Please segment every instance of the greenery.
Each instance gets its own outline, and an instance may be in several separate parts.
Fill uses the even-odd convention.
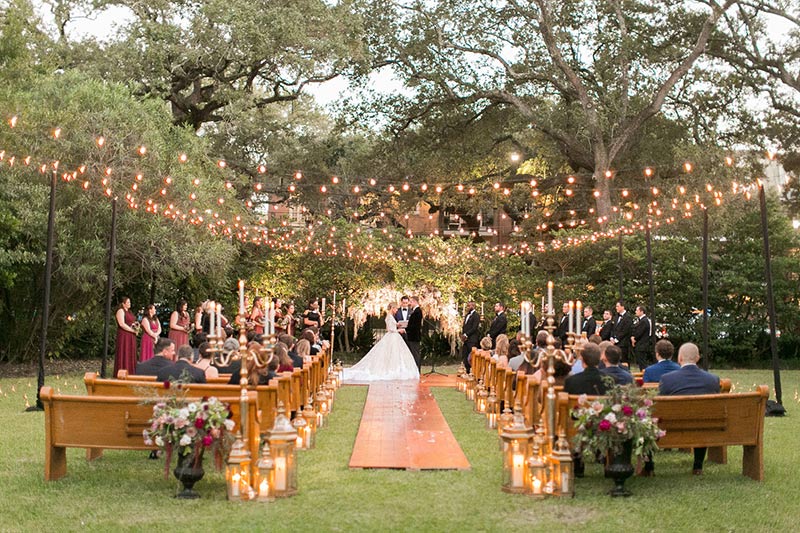
[[[575,444],[588,457],[595,457],[599,454],[621,454],[625,441],[631,441],[634,458],[653,454],[658,449],[657,441],[664,433],[658,429],[657,420],[652,417],[651,409],[656,391],[650,391],[632,384],[627,386],[614,385],[609,388],[605,397],[601,400],[589,401],[585,395],[580,396],[577,407],[572,412],[578,432],[575,438]]]
[[[68,449],[68,472],[66,478],[52,483],[43,481],[44,435],[43,413],[24,413],[24,393],[30,400],[35,393],[35,379],[0,379],[0,426],[14,430],[0,432],[0,462],[15,467],[0,469],[0,529],[7,531],[134,531],[172,528],[177,515],[187,527],[212,528],[222,520],[227,531],[239,531],[268,528],[275,531],[529,531],[533,528],[557,531],[617,531],[621,528],[672,531],[792,531],[796,528],[795,495],[800,489],[794,468],[800,459],[800,451],[793,445],[798,429],[796,420],[800,371],[789,371],[782,374],[787,417],[765,419],[765,481],[761,484],[741,475],[741,447],[729,448],[729,465],[706,464],[704,477],[691,477],[691,456],[678,452],[657,452],[658,470],[654,478],[632,478],[627,484],[635,496],[621,503],[606,496],[611,483],[603,477],[601,465],[587,463],[586,477],[577,481],[575,499],[534,501],[527,497],[504,494],[500,489],[502,461],[495,432],[486,431],[483,418],[472,412],[472,406],[455,390],[433,389],[438,404],[471,465],[470,471],[437,471],[349,470],[348,464],[367,392],[366,387],[345,387],[339,391],[329,425],[319,433],[315,450],[299,454],[299,496],[265,506],[232,504],[225,500],[224,475],[210,470],[196,488],[203,498],[195,503],[172,499],[176,481],[162,477],[162,463],[147,460],[147,452],[107,450],[103,458],[88,464],[83,450]],[[726,371],[720,375],[733,379],[734,391],[751,390],[754,384],[771,383],[771,373],[763,371]],[[71,394],[84,389],[80,376],[49,376],[46,383]]]

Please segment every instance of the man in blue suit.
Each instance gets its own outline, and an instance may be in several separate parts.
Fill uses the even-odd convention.
[[[680,369],[663,375],[659,383],[659,395],[694,395],[715,394],[720,392],[720,381],[719,377],[703,370],[697,366],[700,356],[698,347],[692,343],[685,343],[679,348],[678,361],[681,367]],[[694,454],[693,475],[702,475],[707,448],[694,448]],[[650,461],[645,463],[643,475],[652,475],[654,464]]]
[[[643,375],[643,381],[646,383],[656,383],[660,382],[662,376],[666,374],[681,369],[680,365],[673,361],[674,347],[669,340],[663,339],[657,342],[655,346],[655,352],[657,363],[646,368]]]

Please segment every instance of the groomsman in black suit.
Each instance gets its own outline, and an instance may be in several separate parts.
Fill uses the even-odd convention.
[[[643,306],[637,306],[635,312],[638,318],[638,322],[634,325],[631,340],[637,365],[642,372],[650,363],[652,329],[650,320],[647,316]]]
[[[618,300],[616,306],[617,316],[612,330],[611,341],[621,349],[622,353],[622,362],[628,363],[630,354],[632,329],[633,329],[633,319],[627,312],[623,300]]]
[[[470,301],[467,305],[467,311],[462,328],[462,339],[463,343],[461,352],[462,360],[468,374],[471,370],[470,355],[473,347],[477,347],[480,340],[479,328],[480,326],[480,316],[475,310],[475,302]]]
[[[581,328],[581,333],[586,333],[587,338],[595,334],[597,329],[596,321],[593,316],[593,308],[590,306],[586,306],[583,310],[584,317]]]
[[[599,335],[603,341],[610,341],[612,334],[614,323],[612,319],[612,314],[610,310],[607,309],[603,311],[603,317],[604,321],[600,330]]]
[[[406,332],[406,343],[414,358],[419,370],[421,367],[421,333],[423,316],[416,297],[410,297],[410,307],[411,309],[408,320],[408,324],[405,328]]]
[[[496,314],[496,316],[492,322],[488,331],[487,334],[492,340],[492,348],[494,348],[496,339],[500,334],[505,334],[507,331],[507,317],[505,311],[505,307],[503,303],[497,302],[494,307]]]
[[[558,326],[554,333],[554,337],[561,339],[561,343],[562,347],[566,347],[567,343],[569,324],[569,312],[570,308],[568,303],[564,303],[562,307],[562,316]]]

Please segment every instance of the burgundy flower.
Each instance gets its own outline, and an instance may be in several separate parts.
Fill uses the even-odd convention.
[[[622,409],[623,414],[627,416],[629,416],[633,414],[633,409],[632,407],[628,405],[624,405]]]
[[[211,446],[213,442],[213,438],[209,435],[205,435],[202,440],[203,446],[207,447]]]
[[[598,429],[601,431],[606,431],[610,430],[612,425],[610,421],[604,419],[600,421],[598,425]]]
[[[201,418],[196,418],[195,421],[194,426],[198,429],[202,429],[204,425],[204,420]]]

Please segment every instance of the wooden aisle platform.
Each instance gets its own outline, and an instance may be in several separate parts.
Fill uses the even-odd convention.
[[[353,452],[349,464],[350,468],[382,468],[416,470],[453,469],[466,470],[470,468],[469,462],[452,433],[429,388],[435,382],[446,381],[438,376],[430,376],[434,379],[420,382],[394,381],[371,383]],[[425,385],[425,381],[432,383]]]

